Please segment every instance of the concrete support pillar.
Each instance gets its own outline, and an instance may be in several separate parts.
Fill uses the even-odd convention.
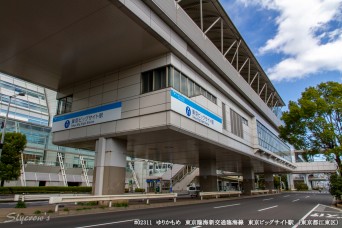
[[[272,193],[272,191],[274,188],[274,178],[272,173],[265,173],[264,175],[265,185],[265,189],[270,191],[268,192],[271,193]]]
[[[121,140],[112,138],[106,139],[102,137],[96,142],[96,149],[95,162],[93,192],[94,195],[101,195],[122,194],[124,193],[125,181],[126,159],[126,142]]]
[[[254,171],[252,169],[248,168],[244,168],[242,171],[243,177],[243,194],[246,195],[251,195],[251,190],[255,190],[255,182]]]
[[[199,175],[200,185],[201,191],[207,192],[214,191],[218,191],[217,181],[216,166],[216,159],[214,158],[209,158],[203,159],[205,158],[200,158],[199,163]]]
[[[305,174],[305,180],[304,181],[307,185],[308,186],[308,190],[312,190],[312,188],[311,184],[309,180],[309,174]]]
[[[293,174],[288,174],[287,177],[289,190],[294,190],[295,188],[294,183]]]

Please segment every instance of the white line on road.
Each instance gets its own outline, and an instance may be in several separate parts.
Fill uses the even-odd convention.
[[[226,205],[222,206],[214,207],[215,209],[219,208],[228,207],[240,205],[241,204],[233,204],[231,205]]]
[[[309,198],[311,196],[307,196],[304,198]]]
[[[295,200],[291,201],[294,202],[301,200],[299,199],[297,199]]]
[[[287,196],[282,196],[285,197],[289,197],[291,195],[285,195]]]
[[[263,199],[263,201],[271,200],[275,198],[269,198],[267,199]]]
[[[320,204],[317,204],[313,209],[309,211],[306,215],[295,224],[292,228],[297,228],[300,222],[300,221],[304,221],[306,217],[310,215]]]
[[[196,227],[191,227],[194,228],[199,228],[203,226],[194,226]]]
[[[277,205],[275,206],[274,206],[262,209],[261,209],[257,211],[262,211],[270,209],[277,207],[279,206]]]
[[[107,223],[97,224],[85,226],[77,227],[75,228],[86,228],[93,227],[102,226],[114,224],[123,223],[130,222],[138,219],[132,219],[130,220],[126,220],[113,222]]]

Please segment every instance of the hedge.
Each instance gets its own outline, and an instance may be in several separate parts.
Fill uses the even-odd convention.
[[[32,193],[91,193],[92,189],[92,187],[82,187],[72,186],[68,187],[60,186],[50,186],[32,187],[28,187],[16,186],[14,187],[0,187],[0,194],[13,194]]]
[[[135,190],[133,191],[138,192],[145,192],[145,189],[143,188],[135,188]]]
[[[306,185],[304,182],[299,182],[295,184],[295,189],[296,187],[297,191],[307,191],[308,189],[307,183]]]

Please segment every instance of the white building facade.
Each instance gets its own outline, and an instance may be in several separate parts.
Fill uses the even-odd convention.
[[[284,103],[252,53],[218,1],[189,0],[185,1],[163,0],[118,0],[112,1],[101,0],[84,3],[54,1],[49,8],[40,3],[30,8],[31,19],[26,22],[24,16],[17,17],[15,21],[24,21],[40,31],[29,40],[22,40],[28,32],[13,24],[3,24],[4,28],[11,26],[20,36],[13,38],[19,44],[15,51],[9,49],[0,56],[0,70],[34,82],[57,91],[58,104],[52,127],[54,144],[95,151],[94,195],[123,193],[125,182],[126,156],[145,159],[199,167],[199,182],[203,191],[214,191],[218,189],[217,170],[227,171],[243,177],[243,190],[247,195],[255,187],[254,175],[264,173],[268,188],[272,190],[273,174],[292,172],[295,167],[291,160],[290,148],[278,138],[277,128],[281,123],[278,117],[280,108]],[[27,7],[26,2],[15,6],[8,4],[8,12]],[[27,62],[31,63],[29,69],[20,67]],[[35,26],[36,19],[42,22],[39,28]],[[11,46],[12,40],[8,38],[7,43]],[[63,13],[56,15],[56,9]],[[10,20],[11,13],[6,13]]]

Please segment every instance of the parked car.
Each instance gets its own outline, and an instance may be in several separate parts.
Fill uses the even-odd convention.
[[[200,191],[200,187],[198,186],[192,186],[188,187],[188,192],[192,199],[193,196],[194,197],[198,197]]]

